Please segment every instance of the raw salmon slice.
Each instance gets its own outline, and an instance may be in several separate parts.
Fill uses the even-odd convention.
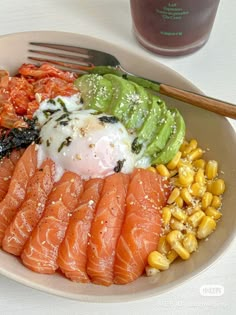
[[[75,209],[78,204],[80,196],[83,190],[83,183],[79,175],[67,171],[54,186],[54,187],[48,198],[43,216],[36,228],[35,228],[24,249],[21,256],[23,263],[30,269],[36,272],[49,274],[54,272],[58,268],[57,261],[59,247],[64,238],[71,214]]]
[[[168,182],[159,175],[150,171],[142,169],[138,169],[134,171],[128,190],[126,202],[126,215],[121,234],[119,238],[116,250],[116,255],[114,269],[114,283],[119,284],[125,284],[133,281],[139,277],[142,274],[147,263],[147,258],[149,253],[156,249],[161,229],[161,219],[160,210],[166,203],[169,192]]]
[[[28,187],[27,187],[25,199],[19,210],[11,223],[6,230],[4,238],[2,242],[2,246],[4,250],[19,257],[21,253],[25,244],[32,232],[34,228],[37,224],[44,210],[46,201],[49,194],[52,189],[54,180],[55,172],[55,165],[53,161],[48,159],[43,162],[40,169],[36,170],[34,175],[29,181]]]
[[[115,251],[118,238],[120,234],[125,212],[125,201],[129,180],[129,176],[121,173],[117,173],[105,178],[105,179],[100,201],[99,201],[94,219],[91,228],[91,236],[89,242],[87,254],[87,272],[93,283],[99,284],[107,286],[111,285],[113,281],[113,270],[115,258]]]
[[[8,191],[4,199],[0,203],[0,246],[2,245],[2,241],[7,227],[10,223],[16,213],[23,202],[25,197],[27,185],[30,178],[34,175],[37,165],[37,158],[36,145],[32,144],[26,149],[24,153],[16,164],[8,190]]]
[[[87,249],[91,226],[98,200],[100,199],[100,196],[103,185],[103,179],[91,179],[85,183],[84,190],[82,195],[78,206],[70,219],[68,228],[66,232],[65,237],[59,249],[58,259],[57,262],[61,270],[67,277],[73,281],[86,283],[90,281],[86,271],[87,257]]]
[[[22,150],[13,150],[9,156],[7,156],[3,157],[0,161],[0,202],[2,201],[7,193],[11,179],[13,173],[15,168],[15,166],[24,151],[24,149],[20,149]]]

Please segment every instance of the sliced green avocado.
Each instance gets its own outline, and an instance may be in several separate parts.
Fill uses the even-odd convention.
[[[122,78],[112,74],[106,74],[105,73],[104,78],[110,82],[112,86],[112,97],[109,108],[108,109],[108,113],[112,114],[122,121],[125,124],[125,126],[128,118],[128,113],[134,102],[136,98],[136,93],[134,85],[123,79]]]
[[[76,87],[80,90],[82,99],[84,103],[85,108],[89,108],[104,112],[106,111],[110,103],[112,96],[112,85],[110,81],[106,79],[102,76],[95,74],[85,74],[78,78],[75,82]]]
[[[164,148],[172,132],[172,128],[174,124],[174,119],[173,115],[170,110],[163,110],[162,113],[160,121],[156,131],[156,136],[154,139],[147,147],[144,154],[152,157],[154,156]]]
[[[128,129],[135,130],[139,130],[142,126],[149,112],[149,111],[151,104],[151,100],[149,96],[149,94],[144,88],[133,82],[129,82],[122,79],[126,82],[133,85],[135,89],[136,93],[133,97],[133,102],[130,108],[129,113],[129,117],[127,121],[126,126]]]
[[[171,110],[174,115],[174,119],[175,121],[173,130],[171,135],[166,145],[163,150],[159,153],[157,155],[152,161],[152,164],[165,164],[167,163],[175,156],[179,149],[184,139],[185,135],[185,123],[183,118],[177,109],[172,109],[174,110]]]
[[[140,77],[138,77],[134,75],[127,74],[117,68],[110,66],[97,66],[89,70],[90,74],[91,73],[103,75],[109,73],[111,73],[117,76],[123,77],[126,80],[134,82],[143,87],[153,91],[159,92],[160,90],[160,83]]]
[[[165,110],[165,103],[158,97],[154,95],[152,95],[152,103],[150,107],[149,113],[144,122],[141,128],[138,133],[138,141],[139,143],[146,142],[150,143],[153,139],[155,136],[157,132],[158,126],[157,122],[159,121],[163,111]]]

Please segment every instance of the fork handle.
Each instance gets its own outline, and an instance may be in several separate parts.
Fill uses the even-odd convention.
[[[189,103],[193,105],[207,110],[221,115],[235,119],[236,119],[236,105],[235,105],[219,100],[206,96],[191,92],[190,92],[183,90],[164,84],[160,84],[160,88],[159,93],[179,100],[185,102]]]

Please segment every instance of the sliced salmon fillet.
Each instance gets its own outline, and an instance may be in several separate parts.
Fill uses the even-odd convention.
[[[87,254],[87,272],[93,283],[99,284],[107,286],[111,285],[113,281],[113,270],[115,258],[115,251],[118,238],[120,234],[125,212],[125,201],[129,180],[129,176],[121,173],[117,173],[105,178],[104,184],[100,200],[98,204],[94,220],[93,220],[90,233],[91,235],[89,242]]]
[[[156,249],[161,229],[161,217],[160,210],[166,203],[169,192],[169,186],[167,181],[157,173],[142,169],[136,169],[132,175],[131,181],[128,190],[126,201],[126,214],[121,234],[119,238],[116,250],[116,255],[114,269],[114,283],[119,284],[125,284],[133,281],[139,277],[142,274],[147,263],[147,258],[149,253]]]
[[[80,196],[83,190],[83,183],[79,175],[69,172],[65,172],[59,181],[55,184],[53,189],[48,198],[43,216],[28,241],[21,255],[22,261],[28,268],[36,272],[49,274],[54,272],[58,268],[57,261],[59,247],[64,238],[71,214],[75,209],[78,204]]]
[[[0,203],[0,247],[7,227],[10,223],[16,213],[23,202],[25,197],[27,185],[30,178],[34,175],[37,165],[37,156],[36,145],[32,144],[26,149],[24,153],[16,164],[8,190],[8,191],[5,197]]]
[[[70,219],[68,228],[66,232],[65,237],[59,249],[58,259],[57,262],[61,270],[67,277],[73,281],[86,283],[90,281],[86,271],[87,257],[87,249],[89,238],[92,221],[94,217],[94,213],[100,196],[103,185],[103,179],[91,179],[85,182],[84,191],[82,195],[78,206]]]
[[[13,150],[9,156],[7,156],[3,157],[0,161],[0,202],[3,200],[8,190],[11,179],[13,173],[17,162],[22,155],[24,151],[24,149],[20,149],[22,150]]]
[[[32,232],[34,228],[37,224],[44,210],[47,198],[49,194],[52,189],[54,180],[55,172],[55,165],[53,161],[47,158],[42,164],[39,169],[35,172],[34,176],[30,180],[26,192],[25,200],[24,201],[16,215],[6,230],[5,235],[2,242],[2,246],[4,250],[19,257],[21,253],[25,244]]]

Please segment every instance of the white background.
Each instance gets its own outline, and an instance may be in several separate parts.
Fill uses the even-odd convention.
[[[131,28],[131,20],[129,4],[129,0],[40,0],[36,1],[20,0],[2,0],[0,6],[0,35],[22,31],[39,30],[47,30],[70,31],[89,35],[100,38],[125,47],[149,58],[160,61],[185,76],[201,89],[204,93],[236,104],[236,1],[232,0],[221,1],[212,34],[206,46],[192,55],[178,58],[168,58],[156,56],[140,47],[134,39]],[[0,314],[25,314],[81,314],[85,315],[140,314],[150,315],[159,314],[232,314],[236,313],[235,299],[236,295],[236,239],[231,247],[215,265],[197,277],[174,290],[157,298],[142,301],[123,304],[88,304],[52,296],[23,286],[4,277],[0,276]],[[224,295],[220,297],[202,297],[199,290],[202,285],[220,285],[224,286]],[[232,212],[232,216],[236,214],[233,209],[228,209]],[[9,58],[15,58],[13,53]]]

